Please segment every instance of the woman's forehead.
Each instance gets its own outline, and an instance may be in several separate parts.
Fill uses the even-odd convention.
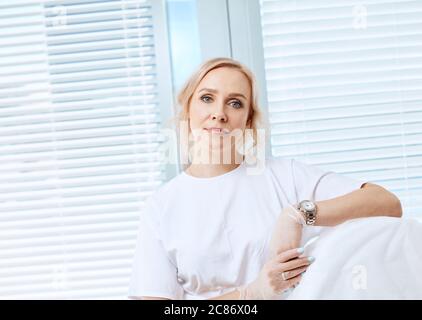
[[[224,94],[231,94],[236,93],[241,94],[248,98],[250,97],[250,87],[248,79],[241,71],[231,68],[219,68],[211,71],[202,79],[198,86],[196,91],[202,91],[205,89],[210,89],[218,92]]]

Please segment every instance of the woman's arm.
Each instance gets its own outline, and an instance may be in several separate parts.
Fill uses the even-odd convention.
[[[402,208],[400,200],[392,193],[378,185],[370,183],[365,183],[361,188],[347,194],[332,199],[321,201],[317,201],[316,204],[318,209],[317,216],[315,223],[316,226],[334,226],[351,219],[376,216],[381,216],[402,217]]]
[[[280,253],[274,257],[270,259],[265,263],[256,279],[250,283],[248,285],[236,288],[227,293],[207,299],[208,300],[244,300],[267,299],[272,299],[279,296],[281,292],[298,284],[302,277],[302,275],[313,261],[310,257],[303,256],[304,248],[295,248]],[[164,300],[163,298],[153,297],[141,297],[146,300]],[[280,275],[285,272],[285,279]]]
[[[366,183],[359,189],[344,195],[324,201],[316,201],[317,209],[318,207],[317,216],[314,226],[335,226],[351,219],[375,216],[384,216],[401,217],[402,213],[401,203],[397,197],[382,187],[371,183]],[[274,256],[278,252],[300,246],[302,235],[302,228],[299,217],[292,219],[295,215],[301,214],[291,206],[287,206],[283,210],[277,220],[269,246],[269,250],[270,256]]]
[[[304,250],[303,248],[295,248],[278,253],[276,256],[269,259],[264,265],[255,280],[245,285],[236,288],[228,293],[208,299],[209,300],[269,300],[278,299],[284,291],[297,285],[302,278],[302,274],[306,271],[310,264],[311,264],[315,258],[303,256]]]

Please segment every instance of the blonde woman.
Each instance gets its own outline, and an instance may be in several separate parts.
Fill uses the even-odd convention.
[[[246,153],[258,149],[257,142],[253,141],[254,148],[238,148],[230,132],[252,131],[252,138],[256,139],[258,131],[266,129],[258,103],[256,85],[253,74],[242,63],[226,58],[217,58],[205,62],[188,80],[177,98],[181,108],[178,121],[188,123],[189,135],[195,143],[209,152],[214,161],[204,161],[203,154],[189,151],[189,160],[183,171],[152,194],[142,214],[129,293],[130,298],[157,299],[282,299],[284,294],[299,284],[305,271],[319,262],[317,258],[305,254],[302,246],[326,227],[336,226],[352,219],[381,216],[401,218],[402,212],[401,203],[395,195],[380,186],[353,179],[287,158],[277,157],[265,157],[261,173],[248,174],[251,164],[246,161]],[[226,151],[232,156],[229,161],[221,155]]]

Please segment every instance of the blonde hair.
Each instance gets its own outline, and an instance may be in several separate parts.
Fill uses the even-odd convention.
[[[251,71],[244,65],[237,61],[230,58],[221,57],[219,58],[215,58],[205,61],[187,80],[177,95],[177,101],[176,116],[170,120],[171,122],[175,122],[177,131],[179,135],[180,123],[183,121],[189,121],[189,110],[192,97],[199,84],[208,73],[213,70],[224,67],[232,68],[241,72],[245,75],[248,80],[251,90],[251,99],[249,113],[247,123],[250,121],[250,127],[252,130],[253,141],[251,146],[255,146],[257,142],[257,133],[258,129],[265,129],[266,140],[269,132],[269,127],[265,120],[262,112],[258,104],[258,90],[255,77]],[[180,138],[178,134],[178,140],[180,141]]]

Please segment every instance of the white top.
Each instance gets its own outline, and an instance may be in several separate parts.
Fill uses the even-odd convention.
[[[294,204],[305,199],[317,201],[329,199],[351,192],[361,187],[362,182],[291,159],[278,157],[271,157],[265,161],[264,170],[259,174],[249,174],[250,169],[245,162],[230,172],[212,178],[198,178],[183,172],[159,188],[150,196],[142,213],[141,218],[129,291],[129,297],[152,296],[174,299],[205,299],[229,292],[236,286],[247,284],[256,278],[265,261],[268,243],[277,217],[288,204]],[[302,245],[325,227],[305,226],[303,236]]]

